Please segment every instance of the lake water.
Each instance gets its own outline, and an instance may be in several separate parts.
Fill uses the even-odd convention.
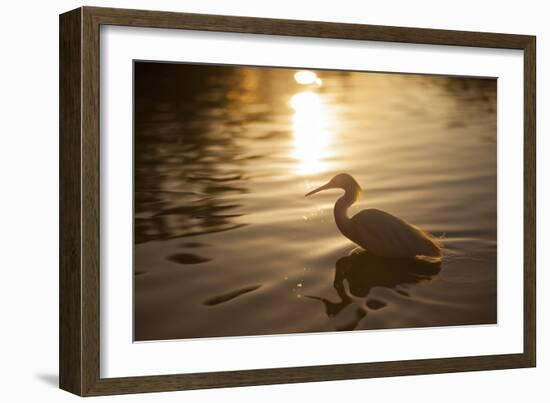
[[[436,326],[492,324],[497,321],[496,213],[496,80],[410,75],[343,72],[313,70],[297,75],[298,70],[288,69],[151,63],[135,63],[134,331],[136,340],[149,340]],[[350,216],[365,208],[376,208],[392,213],[445,240],[445,255],[442,264],[418,267],[415,263],[351,253],[356,247],[337,230],[331,210],[341,191],[330,190],[305,199],[304,194],[342,171],[353,175],[363,188],[362,199],[350,209]]]

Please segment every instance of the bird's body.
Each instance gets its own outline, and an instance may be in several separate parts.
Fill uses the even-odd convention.
[[[350,220],[352,224],[353,232],[344,235],[370,253],[377,256],[404,258],[415,258],[420,256],[438,258],[441,256],[440,246],[425,232],[401,219],[383,211],[376,209],[366,209],[353,216]]]
[[[357,199],[361,189],[353,177],[347,174],[339,174],[328,183],[310,192],[306,196],[326,189],[339,188],[345,191],[344,195],[337,200],[334,209],[334,215],[336,224],[341,233],[349,239],[371,254],[383,257],[440,260],[442,253],[442,243],[427,233],[401,219],[386,212],[376,209],[366,209],[349,218],[347,210]]]

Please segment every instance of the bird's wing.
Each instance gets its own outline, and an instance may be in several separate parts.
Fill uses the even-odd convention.
[[[380,256],[403,257],[414,257],[418,255],[423,255],[430,256],[434,254],[434,246],[432,241],[420,230],[401,219],[383,211],[376,209],[368,209],[360,212],[351,218],[356,238],[358,238],[353,240],[370,253]]]

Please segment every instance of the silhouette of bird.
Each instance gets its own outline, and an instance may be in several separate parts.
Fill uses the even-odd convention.
[[[331,189],[342,189],[345,193],[336,202],[334,208],[334,216],[337,227],[343,235],[372,255],[383,257],[419,259],[430,261],[441,261],[443,243],[428,233],[402,219],[381,210],[372,208],[364,209],[349,219],[347,211],[357,200],[362,191],[356,180],[349,174],[342,173],[335,176],[327,183],[304,195],[309,196],[321,191]]]

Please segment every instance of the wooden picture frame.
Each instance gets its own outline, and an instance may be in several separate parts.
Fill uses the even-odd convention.
[[[535,36],[318,22],[286,20],[86,7],[82,7],[60,15],[60,346],[60,388],[82,396],[286,383],[334,380],[531,367],[536,364],[535,258],[536,254],[535,197],[536,193],[535,150],[535,59]],[[99,254],[100,236],[99,188],[100,184],[99,161],[99,98],[99,38],[101,25],[113,25],[260,34],[442,45],[451,45],[524,50],[524,62],[524,302],[523,353],[498,355],[283,368],[116,378],[100,378]]]

